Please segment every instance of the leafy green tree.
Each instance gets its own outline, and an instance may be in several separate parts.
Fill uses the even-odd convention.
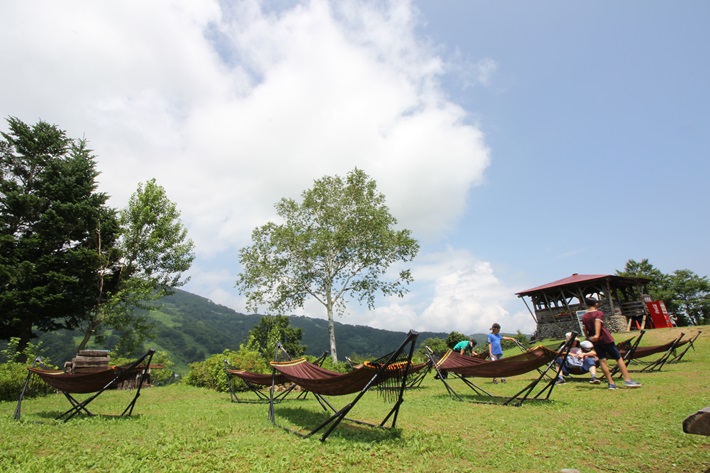
[[[460,332],[452,331],[447,337],[445,342],[448,348],[452,348],[459,342],[463,340],[468,340],[469,338],[464,335]]]
[[[686,269],[674,271],[669,277],[670,289],[674,295],[669,310],[680,318],[683,325],[696,325],[707,324],[710,319],[710,282],[707,277],[702,277],[691,271]]]
[[[88,313],[83,325],[84,336],[78,348],[83,349],[92,337],[101,343],[105,328],[111,328],[121,333],[119,345],[113,349],[122,354],[132,354],[148,336],[152,327],[144,313],[135,309],[155,309],[157,305],[149,303],[173,293],[174,289],[187,283],[189,278],[182,279],[182,274],[189,269],[194,259],[194,243],[187,237],[187,230],[182,223],[175,203],[169,200],[164,189],[153,179],[144,184],[140,183],[136,191],[130,198],[127,207],[120,212],[118,237],[112,245],[99,245],[98,250],[102,263],[99,273],[99,295],[93,310]]]
[[[615,272],[618,276],[642,278],[650,279],[650,281],[646,288],[650,296],[655,300],[661,300],[668,302],[673,299],[670,284],[669,277],[651,264],[648,259],[644,259],[638,262],[632,259],[626,262],[624,270]]]
[[[278,343],[280,343],[291,357],[297,357],[302,356],[307,347],[301,344],[302,336],[302,329],[291,326],[289,317],[280,315],[274,316],[264,316],[260,320],[252,329],[249,333],[247,344],[247,349],[260,352],[267,361],[273,359],[276,349]]]
[[[448,349],[453,348],[447,342],[447,341],[441,338],[428,338],[421,343],[420,347],[417,351],[420,358],[425,359],[426,355],[426,351],[425,347],[429,347],[435,355],[439,356],[439,357],[446,353]]]
[[[710,316],[710,283],[707,277],[698,275],[692,271],[684,269],[675,271],[671,274],[664,274],[650,263],[647,258],[639,262],[628,260],[623,271],[617,271],[618,276],[643,277],[651,280],[647,287],[649,295],[655,300],[663,300],[668,311],[677,316],[679,325],[707,324]]]
[[[112,242],[114,237],[111,233],[115,228],[115,213],[106,205],[107,195],[97,192],[95,161],[84,140],[73,140],[56,126],[41,121],[31,127],[13,116],[7,119],[9,131],[1,133],[0,148],[0,338],[19,337],[18,349],[21,353],[34,335],[32,330],[47,331],[76,328],[95,304],[96,298],[97,276],[101,263],[97,250],[99,238]]]
[[[361,170],[355,169],[344,178],[326,176],[316,181],[311,189],[304,191],[300,203],[292,199],[283,199],[275,205],[277,213],[284,223],[278,224],[270,222],[252,232],[253,245],[240,249],[240,262],[244,270],[238,277],[236,286],[247,298],[248,307],[254,309],[265,303],[271,313],[283,313],[302,306],[306,299],[312,298],[324,306],[327,314],[332,360],[337,361],[334,314],[344,312],[348,300],[355,298],[373,308],[376,294],[403,296],[407,291],[406,287],[413,279],[408,269],[403,270],[393,279],[386,279],[386,270],[395,263],[412,261],[420,248],[408,230],[395,230],[396,221],[385,204],[385,196],[377,191],[376,183]]]

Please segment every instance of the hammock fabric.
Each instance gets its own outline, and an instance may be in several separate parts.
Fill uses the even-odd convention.
[[[287,380],[296,384],[309,391],[322,395],[336,396],[350,394],[361,391],[373,378],[381,366],[365,362],[362,366],[348,373],[341,373],[328,370],[310,363],[304,357],[287,362],[271,362],[271,366],[281,374]],[[404,375],[408,365],[409,367],[408,373],[414,373],[426,367],[427,363],[412,365],[407,362],[400,362],[387,366],[382,376],[377,377],[372,385],[379,385],[393,379],[398,383]]]
[[[272,374],[265,374],[255,373],[239,369],[227,369],[227,373],[238,377],[246,382],[256,385],[263,386],[270,386],[272,383]],[[288,380],[283,375],[277,374],[275,380],[273,380],[275,384],[285,384]]]
[[[456,373],[463,376],[488,378],[507,377],[523,374],[547,365],[560,355],[560,353],[542,346],[538,346],[520,354],[508,357],[495,361],[487,361],[479,358],[467,356],[448,350],[437,364],[438,369]]]
[[[32,375],[36,375],[45,383],[63,393],[73,407],[56,418],[66,421],[81,412],[91,415],[86,406],[107,389],[114,388],[124,381],[140,376],[140,380],[137,384],[136,394],[121,415],[130,415],[140,394],[141,387],[148,371],[155,350],[151,349],[137,361],[126,365],[112,367],[89,373],[72,374],[59,370],[40,369],[28,366],[28,374],[15,411],[15,419],[20,420],[21,403]],[[88,394],[96,393],[82,401],[78,401],[70,395],[75,394]]]
[[[266,374],[250,372],[243,369],[238,369],[229,364],[229,360],[225,359],[224,362],[226,375],[229,388],[231,401],[240,403],[269,402],[271,398],[262,391],[264,387],[275,385],[284,385],[289,381],[282,375],[277,373],[272,370],[272,374]],[[251,390],[256,396],[257,400],[240,399],[235,390],[232,381],[233,376],[241,379],[250,391]],[[276,397],[279,401],[285,399],[297,385],[293,384],[285,390],[280,392]],[[315,365],[320,366],[328,355],[325,351],[319,358],[314,361]],[[282,353],[290,359],[290,355],[279,345],[277,353]],[[298,395],[299,399],[305,397],[307,390]]]
[[[386,422],[391,421],[390,428],[394,429],[410,373],[424,369],[429,364],[425,363],[413,365],[411,361],[418,333],[410,330],[405,339],[395,351],[372,362],[365,362],[363,366],[348,373],[340,373],[328,370],[309,362],[304,358],[288,361],[272,361],[271,365],[274,372],[283,376],[289,381],[311,393],[325,411],[331,410],[333,414],[306,434],[278,424],[276,420],[274,385],[271,390],[269,417],[273,424],[303,437],[308,437],[323,430],[321,441],[325,441],[332,431],[338,426],[341,421],[345,420],[375,427],[385,428]],[[372,386],[379,386],[379,390],[385,399],[393,401],[393,406],[378,426],[349,418],[346,416]],[[343,408],[335,409],[324,396],[337,396],[357,393]]]
[[[117,383],[130,379],[140,374],[145,367],[137,366],[129,369],[125,366],[113,366],[107,369],[91,373],[87,373],[75,374],[67,373],[62,370],[48,370],[28,367],[28,370],[39,377],[46,383],[59,391],[74,394],[80,394],[93,393],[100,390],[110,382]]]
[[[660,353],[664,353],[668,351],[673,347],[678,347],[677,339],[662,345],[648,346],[638,346],[633,353],[630,358],[631,360],[643,358],[655,354]],[[619,350],[623,357],[626,353],[626,351]]]
[[[545,376],[550,380],[532,398],[548,400],[555,385],[556,378],[560,376],[561,366],[556,368],[556,375],[551,377],[546,374],[556,365],[552,361],[559,357],[564,365],[572,343],[578,334],[573,332],[573,336],[557,351],[541,346],[530,349],[520,354],[493,361],[488,361],[475,357],[467,356],[448,350],[441,359],[437,360],[432,350],[426,346],[427,355],[433,363],[438,375],[437,377],[444,385],[451,399],[464,400],[445,379],[449,376],[442,376],[442,372],[451,373],[477,394],[492,399],[497,398],[475,384],[468,378],[473,377],[491,378],[515,376],[535,370],[539,371],[539,376],[517,393],[507,398],[503,404],[521,406],[533,392]],[[489,403],[491,401],[472,401]]]
[[[629,372],[646,372],[661,371],[665,363],[669,361],[671,356],[675,351],[677,347],[689,342],[689,340],[683,341],[682,340],[686,333],[681,333],[677,338],[665,344],[661,345],[647,346],[642,347],[638,345],[646,330],[641,330],[638,337],[630,347],[624,346],[618,347]],[[658,353],[663,353],[659,358],[654,361],[648,362],[637,362],[640,363],[648,363],[645,367],[639,370],[632,370],[629,365],[633,363],[637,360]],[[620,370],[618,365],[611,371],[612,377]]]

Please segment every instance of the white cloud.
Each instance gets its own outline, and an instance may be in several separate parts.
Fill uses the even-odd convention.
[[[364,324],[382,329],[449,332],[456,331],[466,334],[487,333],[494,322],[500,323],[503,332],[515,332],[532,333],[535,329],[535,324],[524,304],[515,295],[516,289],[507,286],[496,277],[491,264],[477,259],[467,251],[450,249],[442,252],[423,254],[411,268],[416,282],[411,294],[402,299],[392,298],[382,301],[380,306],[373,311],[361,312],[347,319],[365,320]]]
[[[16,0],[5,3],[0,22],[5,37],[0,47],[4,69],[0,84],[7,93],[0,96],[0,109],[29,123],[42,119],[59,125],[75,137],[85,136],[97,155],[101,189],[113,196],[112,205],[122,207],[139,182],[155,177],[178,207],[196,245],[198,258],[187,289],[243,311],[243,300],[233,288],[238,249],[249,242],[251,229],[274,217],[273,204],[283,197],[296,197],[322,175],[345,174],[357,166],[374,178],[402,227],[413,229],[416,239],[433,241],[451,231],[464,209],[469,188],[481,182],[490,157],[481,131],[470,122],[466,111],[446,98],[439,84],[445,65],[432,47],[415,35],[417,16],[410,2],[303,1],[278,11],[265,11],[259,2],[176,1],[66,2]],[[444,254],[423,255],[417,263],[418,282],[411,296],[387,304],[357,322],[385,328],[482,331],[494,320],[512,329],[527,326],[501,304],[513,294],[496,279],[489,266],[455,250]],[[480,81],[488,80],[495,63],[480,63]]]

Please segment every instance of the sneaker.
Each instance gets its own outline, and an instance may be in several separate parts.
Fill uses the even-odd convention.
[[[493,379],[493,384],[498,384],[498,383],[497,379]]]
[[[558,377],[555,383],[556,385],[565,384],[566,382],[566,380],[564,378],[560,377]]]
[[[501,378],[501,383],[506,383],[507,382],[505,378]]]
[[[617,388],[616,384],[614,384],[610,383],[609,385],[608,383],[608,389],[611,390],[616,390]]]
[[[633,380],[629,380],[631,381],[624,381],[624,383],[625,387],[630,388],[636,388],[641,387],[641,383],[639,383]]]
[[[600,384],[600,380],[598,378],[594,377],[588,382],[591,384]]]

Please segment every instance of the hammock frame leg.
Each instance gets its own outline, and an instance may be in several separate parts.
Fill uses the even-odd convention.
[[[447,383],[446,379],[448,376],[448,371],[446,375],[439,369],[437,361],[433,352],[429,346],[425,346],[426,355],[435,370],[437,374],[435,378],[439,379],[444,385],[451,399],[455,399],[459,401],[463,401],[460,395]],[[459,376],[459,378],[463,380],[463,377]]]
[[[573,343],[578,334],[574,331],[571,338],[562,346],[560,353],[561,353],[562,362],[558,367],[555,362],[548,363],[545,369],[537,368],[539,376],[524,388],[512,396],[508,397],[494,396],[476,385],[468,379],[459,373],[453,372],[453,373],[478,395],[486,395],[494,399],[505,399],[502,405],[512,405],[517,407],[521,406],[529,397],[543,379],[547,378],[548,380],[540,391],[531,398],[548,400],[562,371],[562,367],[566,361]],[[462,401],[463,400],[445,380],[430,348],[426,346],[427,355],[432,362],[439,375],[439,379],[443,382],[451,398],[455,398]],[[484,403],[489,404],[497,402],[492,401],[470,401],[474,403]],[[556,372],[554,377],[549,376],[549,372],[553,370]]]
[[[27,389],[29,385],[30,380],[33,374],[32,371],[28,371],[28,374],[24,383],[23,388],[19,397],[18,402],[13,417],[15,421],[19,421],[21,417],[21,404]],[[41,362],[40,358],[36,358],[33,362],[32,366],[34,367],[36,363]]]
[[[686,348],[679,354],[678,354],[668,361],[668,363],[676,363],[680,362],[685,355],[691,348],[695,351],[694,343],[703,331],[698,331],[698,333],[693,337],[689,339]]]
[[[276,369],[273,369],[270,407],[269,408],[269,417],[272,423],[276,426],[305,438],[311,437],[326,428],[319,440],[324,443],[328,437],[339,424],[344,420],[368,426],[384,428],[387,421],[391,419],[390,430],[395,428],[400,407],[403,402],[403,395],[407,386],[408,378],[411,366],[411,362],[418,333],[410,330],[407,336],[398,349],[388,356],[386,361],[380,366],[372,377],[351,401],[338,411],[327,401],[323,395],[312,392],[323,408],[326,404],[334,412],[331,416],[306,434],[297,431],[280,425],[276,421],[274,395],[274,384]],[[398,397],[394,405],[379,425],[348,418],[347,415],[357,403],[384,374],[390,365],[396,362],[398,357],[405,352],[406,346],[410,347],[407,353],[407,364],[398,389]]]
[[[55,418],[59,420],[66,422],[78,414],[83,413],[90,416],[94,415],[86,408],[90,403],[106,390],[127,379],[125,375],[130,374],[144,362],[146,364],[141,368],[138,378],[138,384],[135,395],[120,415],[121,416],[128,416],[132,415],[133,409],[139,397],[143,383],[147,376],[155,349],[150,349],[147,353],[137,360],[126,366],[116,369],[116,374],[112,379],[96,392],[84,400],[80,401],[73,397],[71,392],[61,391],[63,395],[67,398],[72,407]],[[20,407],[31,377],[34,373],[29,371],[15,411],[15,420],[20,420]],[[41,361],[37,358],[34,362]]]
[[[679,337],[675,339],[669,348],[660,358],[648,365],[641,369],[639,372],[646,372],[661,371],[666,362],[670,359],[676,348],[684,336],[684,333],[681,333]]]
[[[631,347],[626,353],[623,357],[623,359],[628,368],[629,364],[633,362],[633,358],[637,348],[639,344],[645,333],[645,330],[641,330],[638,337],[634,341]],[[612,377],[618,373],[619,369],[618,364],[609,372]]]
[[[102,388],[89,397],[80,402],[73,398],[68,392],[63,392],[73,407],[55,418],[59,420],[66,422],[83,411],[90,416],[94,415],[85,407],[108,389],[125,380],[124,373],[129,372],[129,373],[145,361],[145,365],[141,370],[139,376],[135,395],[120,415],[120,417],[132,415],[133,409],[139,397],[143,382],[147,375],[155,350],[151,349],[146,354],[123,369],[119,369],[115,377]]]

